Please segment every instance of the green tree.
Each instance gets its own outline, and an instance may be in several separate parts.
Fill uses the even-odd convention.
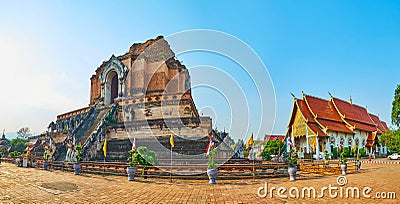
[[[10,143],[11,146],[13,151],[24,152],[24,151],[26,148],[25,142],[26,143],[29,141],[21,138],[15,138],[11,140]]]
[[[24,127],[17,131],[18,137],[19,137],[23,139],[25,139],[29,136],[30,130],[30,128],[28,127]]]
[[[391,113],[392,124],[398,126],[396,127],[400,127],[400,84],[398,84],[394,94],[394,99],[392,103],[392,115]]]
[[[400,152],[400,129],[396,129],[398,130],[389,130],[384,133],[381,136],[380,134],[379,141],[380,143],[387,146],[391,152]]]
[[[281,140],[277,139],[278,140],[268,140],[264,142],[264,148],[263,152],[265,152],[264,155],[267,156],[266,152],[269,155],[278,155],[284,144],[283,143]]]

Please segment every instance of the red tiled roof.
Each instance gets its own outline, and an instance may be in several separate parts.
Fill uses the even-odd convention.
[[[264,138],[264,140],[277,140],[278,139],[282,141],[285,139],[285,135],[265,135]]]
[[[377,126],[379,131],[379,133],[383,133],[384,132],[388,129],[386,125],[386,123],[385,123],[379,119],[379,117],[375,115],[371,114],[369,114],[371,118]]]
[[[328,136],[316,123],[309,123],[307,124],[310,129],[317,134],[319,135],[317,136]]]
[[[334,104],[337,108],[339,112],[343,115],[345,120],[348,119],[359,122],[367,124],[373,126],[375,126],[374,122],[373,122],[368,113],[366,109],[360,106],[352,104],[346,101],[339,99],[335,98],[331,98]],[[348,122],[353,125],[349,120]]]
[[[335,108],[331,101],[326,100],[318,98],[311,96],[305,95],[304,97],[311,110],[317,117],[317,118],[321,118],[335,121],[342,122],[340,115],[335,110]]]
[[[354,133],[352,129],[349,125],[353,126],[357,129],[381,134],[388,129],[386,123],[380,120],[377,116],[368,113],[366,109],[360,106],[352,104],[343,100],[336,98],[331,98],[331,100],[327,100],[307,95],[303,95],[303,99],[296,99],[289,124],[292,124],[296,112],[298,108],[307,121],[307,124],[311,130],[321,136],[326,136],[324,129],[348,133]]]
[[[370,125],[355,121],[351,120],[347,120],[351,125],[355,126],[356,130],[357,129],[371,132],[378,131],[380,130],[374,125]]]
[[[330,130],[341,132],[349,133],[353,134],[354,132],[350,129],[343,123],[338,122],[329,120],[321,119],[317,119],[318,122],[325,127]]]
[[[315,122],[314,118],[307,105],[305,101],[300,99],[297,99],[297,103],[300,110],[303,115],[307,120],[309,122]]]
[[[322,99],[311,96],[305,95],[304,97],[307,103],[311,110],[317,117],[316,121],[324,127],[322,128],[327,128],[327,129],[336,131],[349,133],[353,133],[353,131],[347,127],[336,110],[332,102],[327,100]]]

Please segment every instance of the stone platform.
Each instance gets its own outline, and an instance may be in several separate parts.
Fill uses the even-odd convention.
[[[298,180],[290,183],[287,178],[252,180],[229,180],[219,181],[217,185],[209,185],[207,180],[175,180],[171,183],[167,180],[147,179],[137,178],[135,182],[128,182],[127,178],[119,176],[106,176],[85,174],[77,176],[70,172],[56,171],[52,172],[30,168],[19,168],[12,164],[2,163],[0,167],[0,203],[328,203],[399,203],[400,199],[354,198],[302,198],[294,199],[278,198],[276,194],[272,197],[260,198],[257,194],[257,190],[267,182],[269,187],[279,187],[283,186],[287,188],[296,187],[312,186],[319,189],[330,184],[338,186],[336,182],[337,176],[316,177],[311,175],[300,175]],[[371,195],[375,197],[376,192],[393,192],[400,193],[400,186],[393,182],[400,180],[400,165],[389,165],[365,164],[361,173],[347,175],[348,184],[346,186],[356,186],[360,188],[368,187],[372,188]]]

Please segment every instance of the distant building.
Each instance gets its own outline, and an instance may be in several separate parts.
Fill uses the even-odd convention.
[[[321,158],[325,150],[331,153],[335,147],[342,148],[342,147],[357,148],[355,149],[365,148],[367,154],[373,156],[376,154],[387,154],[387,148],[380,145],[378,139],[380,135],[388,129],[386,123],[380,120],[378,116],[368,113],[366,108],[353,104],[351,100],[349,102],[336,98],[331,95],[329,100],[327,100],[303,94],[301,99],[294,97],[294,102],[292,112],[288,126],[287,134],[295,145],[297,151],[301,154],[313,154],[314,158]]]
[[[2,151],[6,150],[8,151],[10,147],[10,145],[7,140],[5,135],[4,130],[0,141],[0,155]]]
[[[285,135],[265,135],[264,137],[264,141],[269,141],[269,140],[273,141],[278,139],[282,141],[284,141],[285,137]]]

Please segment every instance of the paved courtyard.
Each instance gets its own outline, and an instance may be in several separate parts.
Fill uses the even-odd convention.
[[[125,176],[106,176],[87,174],[75,176],[72,172],[48,171],[30,168],[20,168],[8,163],[1,163],[0,168],[0,203],[307,203],[319,203],[323,202],[338,203],[399,203],[400,189],[400,165],[363,164],[363,170],[359,173],[346,175],[348,183],[341,188],[356,187],[360,189],[360,198],[346,198],[345,191],[340,199],[340,187],[337,182],[337,176],[327,176],[323,177],[315,175],[301,174],[297,181],[291,182],[286,178],[251,180],[221,181],[216,185],[210,186],[206,180],[174,180],[172,184],[167,180],[137,178],[135,182],[128,182]],[[324,198],[307,198],[308,194],[301,198],[302,187],[314,187],[317,191],[317,197],[323,192]],[[273,188],[273,196],[267,195],[263,198],[258,196],[257,192],[259,188],[265,186],[266,181],[269,194]],[[296,195],[295,188],[300,189],[299,198],[279,198],[278,193],[279,187],[283,196],[290,196],[289,192]],[[336,198],[331,198],[328,190],[322,191],[323,187],[330,187],[338,187]],[[388,197],[391,191],[396,193],[396,199],[379,199],[375,198],[378,192]],[[363,191],[367,187],[372,189],[367,194],[372,198],[364,198]],[[260,194],[264,193],[263,188]],[[286,191],[282,192],[284,187]]]

